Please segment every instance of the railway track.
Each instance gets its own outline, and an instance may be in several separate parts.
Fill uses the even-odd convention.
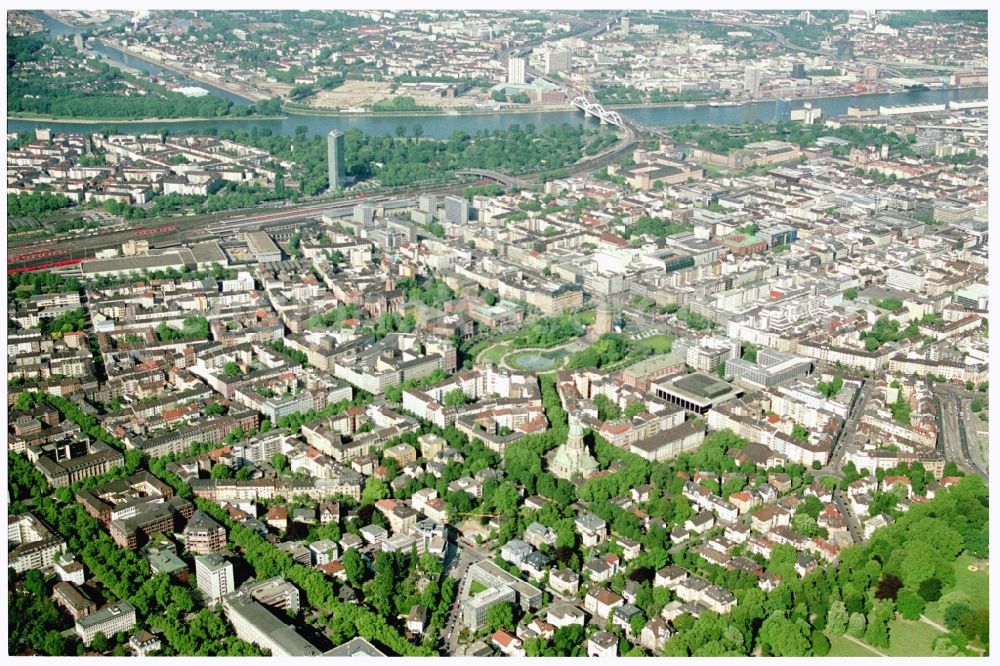
[[[351,208],[360,203],[383,203],[394,200],[410,198],[425,194],[461,194],[471,183],[464,182],[437,186],[409,188],[388,193],[375,193],[348,199],[334,199],[315,201],[278,210],[272,208],[254,209],[256,212],[232,211],[209,215],[172,217],[151,221],[147,227],[135,226],[99,233],[50,239],[40,244],[36,242],[10,246],[7,252],[17,252],[8,261],[8,273],[46,269],[57,260],[77,263],[83,259],[92,258],[97,250],[119,246],[127,241],[141,239],[158,246],[229,237],[251,230],[261,230],[295,221],[320,217],[324,211]],[[636,132],[631,127],[624,127],[625,136],[619,144],[603,153],[564,168],[568,176],[577,176],[603,168],[629,153],[637,142]],[[516,175],[519,182],[529,186],[541,183],[541,176],[552,169]]]

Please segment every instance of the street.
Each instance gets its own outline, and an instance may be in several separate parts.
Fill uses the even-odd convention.
[[[456,543],[449,575],[458,581],[458,593],[442,631],[441,637],[447,642],[446,654],[455,654],[458,649],[458,639],[461,632],[459,627],[461,602],[467,596],[465,576],[471,565],[484,559],[490,559],[488,554],[471,545],[460,537]]]
[[[838,488],[833,489],[833,502],[836,507],[843,515],[849,531],[855,543],[860,543],[864,541],[864,536],[858,521],[845,500],[844,493]]]
[[[827,465],[817,472],[816,476],[832,476],[838,478],[843,476],[841,469],[844,465],[847,453],[854,447],[856,431],[865,406],[870,399],[873,386],[871,382],[866,381],[862,385],[854,399],[842,429],[835,440],[831,457]]]

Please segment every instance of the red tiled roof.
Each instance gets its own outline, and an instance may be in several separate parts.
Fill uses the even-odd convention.
[[[502,629],[498,629],[492,636],[492,640],[503,647],[509,647],[516,638]]]

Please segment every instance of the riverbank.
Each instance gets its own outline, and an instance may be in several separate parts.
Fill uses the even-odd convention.
[[[139,119],[129,118],[104,118],[96,119],[71,117],[49,116],[37,114],[21,113],[8,113],[7,118],[11,120],[36,121],[47,121],[57,123],[74,123],[87,125],[113,123],[139,124],[146,123],[187,123],[217,120],[234,121],[277,121],[287,120],[288,116],[232,116],[210,117],[160,118]]]
[[[339,111],[327,108],[317,108],[283,105],[282,110],[294,115],[339,118],[390,117],[411,117],[421,115],[438,117],[459,116],[477,116],[556,113],[564,113],[567,107],[563,105],[552,105],[537,107],[528,105],[516,108],[484,109],[466,109],[403,111],[370,111],[359,112]],[[688,108],[694,107],[727,108],[736,108],[744,105],[787,101],[792,102],[819,102],[829,99],[858,98],[886,95],[904,95],[909,93],[904,89],[875,92],[830,94],[826,95],[796,97],[788,99],[783,97],[769,96],[746,100],[712,100],[661,102],[651,102],[624,104],[602,104],[606,108],[614,110]],[[982,88],[982,86],[957,86],[949,85],[933,89],[945,91]]]
[[[283,105],[282,110],[294,115],[321,117],[350,118],[384,118],[399,117],[432,116],[436,118],[444,118],[458,116],[479,116],[548,113],[565,113],[568,108],[564,105],[555,105],[537,108],[528,106],[523,108],[511,109],[460,109],[413,111],[377,111],[355,112],[337,111],[330,109],[303,108]]]
[[[692,105],[697,107],[717,105],[723,107],[741,106],[749,104],[755,104],[784,101],[793,102],[809,102],[856,97],[861,98],[884,95],[903,95],[911,92],[904,89],[874,92],[854,93],[843,93],[812,96],[805,96],[789,98],[774,96],[768,96],[751,99],[709,100],[678,102],[638,103],[632,104],[603,104],[604,108],[615,109],[674,108]],[[932,89],[945,91],[982,88],[982,86],[966,86],[948,85]],[[738,102],[737,106],[731,103]]]
[[[282,120],[267,120],[257,117],[217,117],[193,120],[187,123],[172,119],[169,126],[200,131],[232,129],[238,131],[254,126],[279,134],[291,136],[303,125],[309,135],[326,135],[332,130],[358,129],[369,135],[393,134],[401,125],[409,130],[419,125],[425,137],[448,139],[456,129],[474,136],[477,132],[503,130],[513,125],[543,127],[547,125],[565,123],[597,127],[597,119],[585,119],[583,113],[568,105],[539,112],[504,110],[459,115],[414,113],[391,116],[376,114],[309,115],[285,109],[274,114],[285,116]],[[705,107],[690,109],[675,105],[668,108],[643,107],[619,110],[623,115],[642,125],[653,126],[685,125],[691,122],[716,126],[734,124],[788,120],[790,109],[800,105],[772,102],[753,102],[739,107]],[[934,90],[922,92],[876,95],[865,97],[828,98],[813,102],[814,108],[821,108],[824,118],[846,115],[849,105],[876,108],[883,105],[918,104],[935,104],[985,98],[989,94],[985,86],[958,90]],[[94,124],[69,120],[37,120],[8,117],[8,132],[33,132],[36,127],[58,125],[60,131],[84,133],[93,131]],[[147,131],[158,126],[156,121],[114,120],[125,131]]]
[[[267,100],[269,96],[249,87],[223,81],[210,77],[206,77],[203,73],[171,63],[153,59],[139,52],[116,45],[110,39],[100,37],[97,41],[104,47],[136,59],[185,76],[196,82],[211,86],[252,103]]]
[[[47,17],[61,24],[75,29],[84,30],[106,23],[107,21],[98,24],[82,23],[77,24],[62,17],[58,10],[41,10]]]

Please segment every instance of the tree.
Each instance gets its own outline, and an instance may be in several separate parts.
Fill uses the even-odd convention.
[[[834,635],[843,635],[847,628],[849,617],[848,612],[843,602],[839,600],[835,600],[831,603],[827,618],[827,630]]]
[[[220,415],[224,414],[226,410],[220,403],[211,403],[203,410],[203,414],[207,416],[211,416]]]
[[[928,603],[936,601],[941,598],[942,584],[940,580],[936,578],[929,578],[920,582],[918,589],[918,593],[923,600]]]
[[[818,656],[827,656],[829,653],[831,648],[831,644],[828,638],[824,635],[822,631],[814,630],[811,635],[811,639],[813,650],[813,655]]]
[[[90,645],[91,649],[100,653],[103,653],[107,651],[109,646],[107,638],[103,632],[98,632],[91,638]]]
[[[381,479],[373,476],[366,479],[360,502],[364,505],[372,504],[379,500],[389,496],[389,490],[387,484]]]
[[[932,656],[939,657],[949,657],[959,655],[959,648],[952,642],[951,637],[947,635],[943,635],[934,640],[932,651]]]
[[[864,640],[870,644],[878,647],[889,648],[889,622],[894,616],[893,605],[891,601],[885,600],[878,600],[873,603],[872,608],[868,615],[868,623],[867,628],[864,634]]]
[[[919,587],[924,581],[934,576],[940,557],[938,551],[925,540],[917,540],[910,543],[903,558],[900,568],[900,572],[903,583],[909,587]]]
[[[552,641],[552,647],[558,656],[580,656],[583,649],[582,647],[585,637],[583,627],[576,624],[558,628],[554,633]]]
[[[491,502],[496,512],[506,515],[513,515],[517,512],[518,500],[518,495],[516,487],[510,481],[505,481],[498,486],[491,496]]]
[[[272,455],[271,460],[271,464],[279,473],[283,471],[288,465],[288,457],[281,453]]]
[[[961,630],[963,627],[963,623],[966,617],[974,613],[970,605],[962,600],[951,604],[946,608],[944,615],[944,623],[951,631]]]
[[[896,606],[901,615],[908,620],[915,621],[919,619],[925,608],[925,604],[924,600],[919,593],[911,588],[903,588],[898,593],[896,599]]]
[[[45,587],[44,578],[41,572],[36,569],[31,569],[26,573],[24,583],[24,589],[30,596],[39,597],[45,595]]]
[[[886,599],[895,600],[899,591],[902,587],[902,581],[896,576],[890,573],[885,573],[879,583],[874,596],[877,599]]]
[[[810,642],[804,630],[808,625],[803,621],[794,621],[788,618],[783,611],[774,611],[762,624],[760,630],[760,641],[769,647],[769,654],[776,656],[806,656],[810,647]]]
[[[634,637],[638,637],[646,622],[645,616],[638,614],[631,618],[630,625],[631,635]]]
[[[211,469],[210,475],[212,479],[227,479],[232,478],[232,473],[229,467],[221,463],[215,463]]]
[[[17,411],[26,412],[32,410],[34,403],[34,393],[26,391],[18,395],[17,399],[15,401],[14,406]]]
[[[608,398],[602,394],[594,397],[594,403],[598,409],[598,420],[605,421],[617,419],[621,415],[619,407]]]
[[[241,370],[239,364],[233,361],[229,361],[224,364],[222,369],[225,376],[230,378],[237,377],[241,376]]]
[[[487,612],[486,622],[489,633],[493,633],[499,629],[505,629],[511,632],[514,628],[514,612],[513,605],[508,602],[503,602],[494,605],[489,608]]]
[[[853,612],[850,616],[847,628],[847,633],[852,636],[859,639],[864,636],[867,623],[864,615],[859,612]]]
[[[464,391],[460,388],[457,388],[450,391],[444,395],[443,402],[446,407],[460,407],[466,404],[467,397]]]
[[[646,410],[645,405],[640,402],[633,402],[626,405],[626,407],[624,411],[624,415],[627,419],[631,419]]]
[[[346,578],[351,585],[358,586],[363,579],[365,571],[365,566],[360,555],[354,547],[346,550],[342,558]]]

